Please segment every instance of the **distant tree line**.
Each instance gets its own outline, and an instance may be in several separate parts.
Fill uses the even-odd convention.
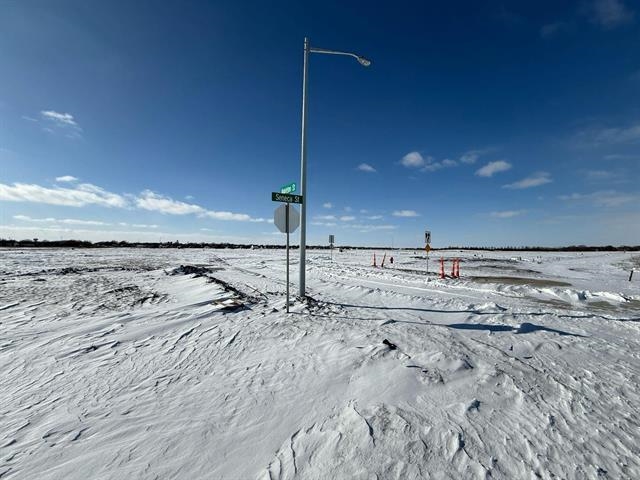
[[[142,242],[110,241],[94,242],[79,240],[40,240],[36,238],[27,240],[0,239],[0,247],[27,248],[31,247],[44,248],[204,248],[227,249],[249,249],[253,248],[266,249],[284,249],[283,245],[244,244],[205,242],[194,242],[182,243],[178,241],[170,242]],[[601,246],[572,245],[559,247],[512,246],[500,247],[476,246],[451,246],[444,248],[432,248],[433,251],[446,250],[507,251],[522,252],[526,251],[535,252],[605,252],[628,251],[640,251],[640,245],[632,246],[615,246],[611,245]],[[341,246],[333,249],[338,250],[391,250],[388,246],[368,247]],[[396,248],[392,250],[418,251],[424,251],[423,247],[417,248]],[[318,249],[330,249],[329,245],[312,245],[307,248]],[[295,249],[299,247],[295,246],[291,247]]]

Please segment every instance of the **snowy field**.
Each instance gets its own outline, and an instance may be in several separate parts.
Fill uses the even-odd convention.
[[[370,251],[347,252],[309,251],[308,300],[285,313],[284,250],[0,249],[0,479],[344,479],[483,478],[640,479],[640,272],[629,282],[630,268],[640,269],[640,253],[553,253],[443,252],[445,258],[462,257],[460,279],[438,279],[436,256],[432,254],[427,274],[424,252],[393,252],[395,263],[373,268]],[[292,294],[297,292],[297,266],[292,264]]]

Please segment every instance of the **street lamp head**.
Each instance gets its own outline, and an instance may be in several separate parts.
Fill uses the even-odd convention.
[[[371,61],[363,57],[358,56],[357,59],[360,64],[366,67],[370,66],[371,65]]]

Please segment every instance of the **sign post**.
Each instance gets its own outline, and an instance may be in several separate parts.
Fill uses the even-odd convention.
[[[289,293],[290,286],[289,275],[289,253],[290,245],[289,234],[293,232],[298,228],[300,221],[300,216],[298,210],[287,201],[284,205],[279,206],[274,212],[274,223],[281,232],[286,233],[286,312],[289,313],[290,294]],[[276,194],[274,191],[272,198]],[[289,196],[293,197],[293,195],[284,195]]]
[[[334,239],[334,235],[329,235],[330,250],[331,256],[331,263],[332,261],[332,253],[335,237]]]
[[[431,231],[425,231],[425,244],[426,244],[425,248],[427,259],[427,267],[426,265],[427,271],[427,276],[429,272],[428,265],[429,267],[429,253],[431,249],[430,245],[431,241]]]

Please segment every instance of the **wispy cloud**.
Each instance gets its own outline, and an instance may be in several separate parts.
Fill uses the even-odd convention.
[[[588,170],[584,172],[584,174],[587,180],[594,182],[607,181],[614,181],[623,179],[623,175],[621,171],[601,170]]]
[[[65,175],[65,176],[56,177],[55,180],[57,182],[61,182],[68,183],[77,182],[79,179],[73,176],[69,175]]]
[[[492,177],[496,173],[506,171],[512,168],[511,164],[503,160],[496,161],[490,162],[476,171],[475,174],[482,177]]]
[[[98,226],[106,226],[112,224],[104,222],[92,220],[70,219],[58,219],[49,217],[47,218],[32,218],[28,216],[24,215],[14,215],[13,218],[20,221],[36,223],[53,223],[71,225]]]
[[[42,110],[40,113],[42,119],[46,122],[48,126],[44,128],[47,131],[52,132],[56,131],[63,132],[68,138],[80,138],[82,133],[82,129],[74,118],[74,116],[68,113],[62,113],[52,110]]]
[[[552,182],[551,175],[547,172],[537,172],[532,175],[521,180],[510,184],[504,185],[503,188],[512,189],[525,189],[534,187],[546,184]]]
[[[0,200],[16,202],[29,202],[55,205],[79,207],[92,204],[110,207],[124,208],[129,204],[123,196],[109,192],[101,188],[91,184],[86,183],[78,185],[73,188],[64,188],[60,187],[50,188],[32,184],[15,183],[10,185],[0,183]]]
[[[604,159],[609,161],[626,160],[635,160],[640,159],[640,154],[633,155],[631,154],[607,154],[609,155],[604,155]]]
[[[392,213],[393,216],[400,217],[416,217],[420,216],[420,214],[413,210],[397,210]]]
[[[314,226],[334,227],[336,226],[338,225],[334,222],[327,222],[313,221],[309,223]]]
[[[340,219],[340,221],[347,222],[355,220],[355,216],[341,216]]]
[[[615,145],[634,144],[640,142],[640,122],[626,126],[608,127],[591,127],[578,132],[573,138],[573,142],[576,146],[583,147],[587,147],[609,145]]]
[[[350,228],[359,230],[361,233],[365,233],[373,231],[386,230],[394,230],[398,227],[394,225],[387,225],[355,224],[350,224],[349,226]]]
[[[568,28],[567,23],[560,21],[544,24],[540,29],[540,37],[547,39],[554,37],[560,33]]]
[[[638,202],[640,199],[640,195],[632,193],[624,193],[613,190],[608,190],[604,191],[599,191],[588,194],[573,193],[569,195],[562,195],[558,197],[560,200],[582,203],[587,203],[592,204],[598,207],[607,207],[609,208],[616,207],[633,202]]]
[[[527,211],[524,210],[510,210],[506,211],[495,211],[490,213],[491,217],[504,219],[507,218],[511,218],[522,215]]]
[[[362,163],[356,168],[360,171],[371,173],[374,173],[378,171],[373,167],[370,165],[366,163]]]
[[[330,202],[326,202],[323,204],[323,208],[329,209],[333,208],[333,204]]]
[[[480,152],[476,150],[472,150],[467,152],[460,156],[460,162],[466,164],[475,164],[478,159],[480,155]]]
[[[336,220],[336,217],[333,215],[318,215],[314,217],[314,219],[321,220],[329,220],[331,221]]]
[[[383,216],[381,215],[373,215],[369,216],[365,216],[364,218],[368,220],[378,220],[383,219]]]
[[[583,13],[588,16],[591,22],[607,30],[632,23],[635,17],[635,13],[626,6],[622,0],[593,0],[584,4]]]

